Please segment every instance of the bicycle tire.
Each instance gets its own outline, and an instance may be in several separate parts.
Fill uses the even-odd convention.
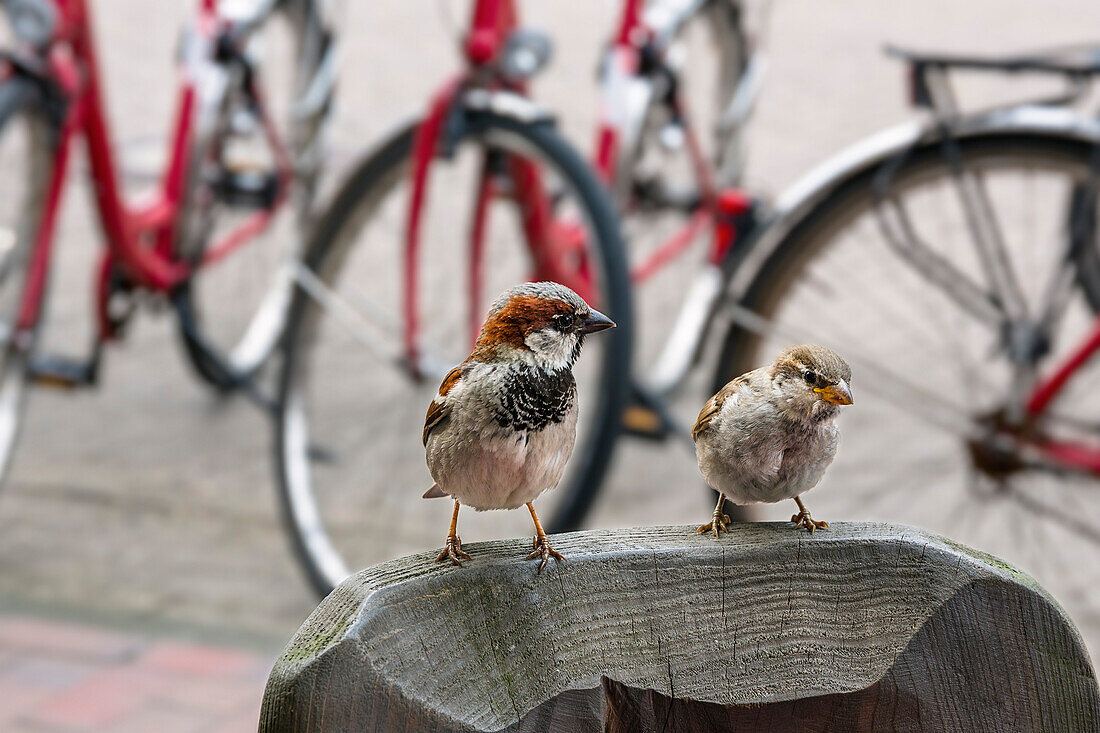
[[[0,299],[13,310],[8,316],[13,320],[23,288],[21,287],[46,202],[52,165],[56,127],[49,121],[44,108],[40,89],[36,83],[16,75],[0,85],[0,146],[20,115],[26,115],[27,140],[20,142],[26,161],[26,175],[22,176],[5,166],[6,176],[24,186],[25,198],[14,210],[15,223],[0,221],[0,230],[11,235],[9,249],[0,261]],[[7,477],[20,434],[26,407],[29,361],[37,340],[42,320],[41,309],[38,320],[33,326],[30,339],[18,344],[9,338],[8,343],[0,345],[0,483]],[[13,329],[10,321],[0,324],[10,335]],[[15,303],[7,304],[8,294],[17,296]]]
[[[876,392],[862,400],[861,385],[872,381],[873,373],[853,362],[854,405],[841,418],[842,441],[836,464],[807,501],[819,515],[822,503],[840,513],[827,519],[872,519],[925,526],[1014,562],[1037,577],[1075,615],[1097,608],[1087,577],[1076,580],[1057,568],[1079,566],[1062,552],[1081,554],[1081,543],[1096,545],[1049,508],[1037,509],[1036,496],[1045,504],[1073,506],[1082,523],[1098,511],[1094,478],[1049,475],[1028,467],[997,479],[994,467],[972,453],[966,440],[880,409],[889,399]],[[835,274],[854,264],[855,241],[863,244],[860,256],[873,259],[873,234],[859,239],[863,218],[869,216],[877,167],[855,174],[820,201],[777,242],[747,285],[739,305],[783,327],[802,317],[799,327],[835,338],[873,355],[894,353],[896,358],[874,362],[902,380],[919,374],[920,384],[935,395],[959,395],[973,419],[995,419],[997,401],[985,399],[1000,388],[998,363],[983,341],[970,338],[972,327],[965,318],[952,320],[956,328],[923,329],[942,320],[926,303],[923,324],[909,317],[921,311],[904,306],[912,291],[904,280],[886,280],[894,299],[873,301],[870,287],[864,296],[852,293],[855,283],[871,280],[865,273],[822,283],[822,267]],[[992,133],[957,140],[963,166],[981,171],[999,216],[1004,227],[1008,250],[1018,255],[1011,262],[1021,278],[1046,272],[1042,254],[1056,260],[1058,248],[1042,246],[1064,226],[1069,195],[1088,178],[1094,143],[1073,137]],[[942,202],[932,194],[938,181],[951,180],[941,145],[934,140],[913,150],[894,174],[893,185],[917,212]],[[784,335],[768,335],[735,319],[725,334],[713,384],[715,390],[739,374],[769,362]],[[1073,325],[1092,323],[1097,310],[1100,282],[1093,268],[1082,267],[1072,288]],[[959,365],[957,387],[948,379],[955,366],[942,360],[931,341],[935,332],[943,352],[958,350],[978,355],[977,382],[968,379]],[[1090,413],[1090,403],[1067,390],[1054,409]],[[1028,205],[1055,218],[1048,226],[1025,227]],[[822,308],[808,293],[815,288],[840,305],[832,314],[817,315]],[[955,210],[943,207],[937,224],[947,241]],[[908,365],[903,354],[917,353],[917,347],[934,356]],[[1100,629],[1082,627],[1094,650],[1100,642]],[[1056,339],[1053,347],[1075,346],[1079,335],[1075,328],[1061,346]],[[856,422],[862,402],[877,417]],[[1024,194],[1019,208],[1008,207],[1018,185]],[[761,507],[754,511],[780,520],[779,510]],[[855,318],[851,302],[862,302],[868,309]],[[878,325],[888,321],[896,326],[893,333],[885,333]],[[1049,355],[1046,370],[1066,356]],[[914,218],[926,235],[934,226]],[[877,445],[885,446],[878,458],[871,454]],[[928,302],[940,296],[929,286]],[[845,460],[844,472],[837,478],[836,469]],[[908,337],[922,329],[920,342]],[[997,531],[1011,521],[1012,532]],[[1095,245],[1086,254],[1089,261],[1095,256]],[[1029,205],[1028,188],[1037,194]]]
[[[612,457],[627,394],[632,327],[629,282],[615,211],[608,195],[581,157],[546,122],[523,122],[490,113],[470,112],[464,122],[462,139],[470,139],[497,131],[520,138],[554,164],[577,190],[599,242],[596,249],[606,276],[606,292],[601,293],[601,305],[619,326],[608,333],[611,342],[600,370],[599,404],[583,406],[582,411],[595,408],[592,433],[586,446],[577,445],[575,455],[582,455],[583,467],[570,484],[557,487],[562,502],[547,523],[549,531],[558,532],[578,528],[590,508]],[[315,542],[315,506],[306,506],[293,481],[291,442],[288,438],[294,384],[310,340],[309,313],[313,300],[298,286],[294,296],[282,345],[282,370],[278,382],[275,446],[280,502],[291,543],[311,584],[323,596],[341,579],[326,568],[327,561],[311,543]],[[409,163],[417,125],[411,124],[396,134],[354,170],[319,223],[303,260],[310,272],[323,274],[338,267],[331,262],[348,254],[334,251],[344,228],[350,226],[379,189]]]
[[[199,379],[224,392],[238,388],[244,379],[256,373],[274,349],[284,326],[291,286],[276,270],[268,287],[238,338],[231,343],[210,333],[209,322],[220,318],[218,309],[225,306],[226,298],[218,297],[210,304],[198,292],[205,274],[201,267],[172,297],[179,317],[180,335],[186,355]],[[320,134],[332,100],[327,97],[314,115],[301,119],[294,118],[289,129],[289,147],[294,158],[295,200],[284,205],[295,209],[297,239],[308,230],[313,212],[313,197],[320,164]],[[331,39],[318,3],[313,0],[283,0],[263,23],[268,26],[280,16],[290,25],[297,54],[294,83],[297,89],[315,77],[324,61]],[[198,260],[209,244],[210,232],[196,235],[186,227],[181,230],[184,258],[193,262]],[[192,178],[199,176],[202,150],[195,150]],[[245,246],[272,244],[259,241]],[[196,192],[192,184],[188,198]]]

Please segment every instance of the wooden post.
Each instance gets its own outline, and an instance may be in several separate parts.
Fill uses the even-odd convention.
[[[1100,731],[1100,692],[1082,639],[1060,606],[1030,577],[1001,561],[921,530],[895,525],[838,523],[812,536],[783,524],[736,524],[719,540],[684,526],[584,532],[555,536],[553,545],[570,559],[537,575],[535,561],[525,562],[529,538],[466,546],[474,558],[463,569],[433,562],[434,551],[381,564],[353,576],[323,601],[297,632],[272,671],[263,702],[260,730],[543,731],[749,730],[905,730]]]

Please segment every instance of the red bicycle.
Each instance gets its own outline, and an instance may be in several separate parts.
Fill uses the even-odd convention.
[[[628,392],[631,333],[630,291],[616,209],[597,176],[556,131],[550,115],[527,96],[528,82],[550,59],[550,41],[540,33],[519,29],[513,0],[477,0],[462,48],[466,69],[440,86],[423,118],[401,126],[355,169],[318,225],[294,278],[297,286],[284,341],[277,421],[280,482],[286,517],[298,552],[315,587],[324,594],[356,568],[403,553],[430,547],[437,506],[419,500],[415,489],[426,477],[417,426],[443,375],[467,354],[492,296],[521,280],[554,279],[572,288],[619,323],[611,337],[588,346],[577,367],[581,409],[577,443],[566,480],[547,500],[554,514],[580,514],[609,463]],[[515,516],[475,514],[466,528],[489,522],[496,536]]]
[[[16,441],[27,382],[69,387],[95,384],[103,343],[120,337],[141,292],[171,302],[177,312],[183,341],[199,375],[220,388],[251,387],[250,375],[263,363],[281,333],[291,286],[284,262],[293,256],[294,227],[307,221],[318,167],[320,135],[332,98],[332,38],[313,3],[306,0],[267,0],[235,4],[233,13],[220,13],[215,0],[203,0],[182,39],[182,80],[166,166],[155,194],[138,200],[123,199],[105,108],[88,4],[83,0],[7,0],[2,6],[12,26],[15,46],[0,58],[0,154],[9,188],[0,220],[0,283],[4,344],[0,378],[0,471],[7,469]],[[40,354],[36,348],[51,266],[51,250],[75,142],[86,142],[95,199],[106,247],[96,272],[96,337],[89,357],[81,359]],[[260,67],[257,54],[261,43],[273,51],[274,59]]]

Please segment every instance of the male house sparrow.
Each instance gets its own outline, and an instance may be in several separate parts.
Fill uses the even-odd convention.
[[[534,550],[526,559],[541,556],[540,573],[551,557],[566,559],[551,548],[531,501],[559,482],[574,447],[578,409],[573,369],[585,335],[616,325],[568,288],[550,281],[523,284],[506,291],[493,303],[468,359],[447,374],[427,412],[423,434],[428,467],[436,484],[424,494],[424,498],[451,496],[455,504],[445,547],[436,560],[461,564],[459,557],[469,559],[456,532],[460,505],[468,505],[477,510],[512,509],[527,504],[535,526]]]
[[[820,345],[800,345],[783,350],[772,365],[753,370],[730,381],[704,405],[692,430],[699,467],[708,485],[720,494],[711,522],[698,528],[697,533],[711,531],[717,538],[731,520],[722,512],[726,498],[737,504],[772,503],[793,497],[800,511],[791,518],[796,528],[804,527],[812,533],[819,528],[829,528],[826,521],[814,521],[799,497],[819,482],[836,454],[839,434],[835,421],[840,406],[853,404],[850,390],[851,368],[838,354]]]

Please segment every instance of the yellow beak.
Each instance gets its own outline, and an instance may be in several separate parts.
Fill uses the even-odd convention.
[[[822,399],[834,405],[852,405],[853,401],[850,389],[845,381],[841,380],[839,383],[821,388],[814,388],[815,392],[820,394]]]

